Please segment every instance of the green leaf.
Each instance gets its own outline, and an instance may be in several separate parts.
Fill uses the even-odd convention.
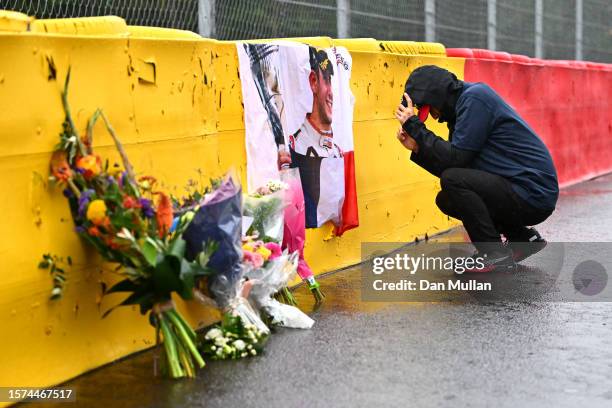
[[[140,305],[141,312],[142,314],[143,307],[147,307],[152,306],[154,298],[154,294],[144,288],[140,288],[144,290],[133,293],[121,303],[111,308],[105,312],[102,316],[102,319],[109,315],[112,311],[118,307],[122,306],[131,305]]]
[[[172,255],[166,255],[155,267],[152,273],[153,284],[156,292],[159,295],[165,296],[174,291],[179,292],[183,286],[179,275],[181,270],[181,263],[180,259]]]
[[[136,229],[137,225],[134,221],[134,215],[132,211],[118,211],[111,215],[111,224],[117,229],[115,230],[120,230],[125,227],[129,230],[133,230]],[[107,198],[105,195],[105,200]]]
[[[155,302],[153,297],[152,297],[140,303],[140,308],[139,306],[140,312],[143,316],[144,315],[150,310],[153,308]]]
[[[176,292],[184,299],[188,300],[193,298],[193,289],[195,285],[196,271],[193,267],[194,266],[183,258],[181,260],[180,279],[182,282],[182,288]]]
[[[151,267],[156,265],[158,251],[156,247],[153,242],[151,242],[150,238],[147,238],[144,243],[142,247],[142,252],[145,259]]]
[[[124,279],[111,287],[111,288],[106,291],[105,294],[107,294],[119,292],[135,292],[138,290],[140,286],[134,282],[128,279]]]
[[[175,256],[178,258],[183,258],[186,250],[186,242],[183,238],[179,236],[172,242],[170,246],[169,251],[170,254]]]

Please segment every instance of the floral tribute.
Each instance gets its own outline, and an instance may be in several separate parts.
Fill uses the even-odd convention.
[[[212,182],[212,186],[202,191],[196,191],[180,201],[163,192],[155,178],[148,175],[138,177],[115,131],[102,110],[97,110],[89,120],[85,134],[79,134],[72,118],[68,101],[69,69],[62,94],[65,117],[59,139],[50,161],[51,178],[61,187],[68,202],[77,233],[100,254],[105,261],[111,263],[121,279],[109,288],[104,287],[104,295],[124,293],[124,300],[104,312],[104,318],[118,306],[138,306],[141,314],[147,316],[156,333],[157,344],[163,347],[162,373],[171,378],[194,377],[198,369],[205,366],[203,356],[215,359],[236,359],[260,354],[271,331],[260,316],[265,317],[270,324],[298,328],[311,328],[314,321],[290,304],[296,304],[286,285],[295,277],[303,255],[299,248],[291,250],[283,245],[283,233],[286,228],[287,185],[281,182],[270,182],[252,196],[243,196],[240,184],[230,175]],[[223,313],[222,322],[202,336],[198,335],[177,309],[173,301],[175,296],[218,307]],[[93,150],[93,130],[98,120],[102,120],[116,147],[122,163],[112,165]],[[49,270],[54,282],[52,299],[60,298],[66,280],[64,264],[72,265],[72,259],[45,254],[38,267]],[[281,304],[272,297],[279,292],[287,304]]]
[[[172,378],[195,376],[196,369],[205,366],[204,361],[198,350],[196,333],[176,309],[172,301],[172,295],[176,294],[184,299],[191,299],[197,279],[211,273],[206,264],[214,249],[212,245],[204,246],[194,259],[188,260],[186,256],[186,244],[181,234],[189,226],[191,214],[185,214],[180,218],[174,231],[170,232],[173,221],[173,210],[170,198],[163,192],[158,190],[155,178],[147,176],[137,178],[125,151],[109,121],[101,110],[97,110],[89,121],[85,135],[79,134],[71,116],[67,94],[70,77],[69,70],[62,96],[65,113],[65,119],[59,143],[52,156],[50,170],[53,178],[64,188],[63,192],[68,201],[77,233],[97,250],[105,261],[116,264],[116,271],[122,278],[118,283],[106,290],[105,294],[124,292],[128,296],[116,306],[105,312],[104,317],[118,306],[137,305],[143,315],[147,315],[163,344],[165,356],[164,372]],[[93,130],[95,123],[101,117],[121,157],[123,166],[110,166],[92,148]]]

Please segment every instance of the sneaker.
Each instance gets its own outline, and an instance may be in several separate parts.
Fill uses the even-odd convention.
[[[475,261],[475,267],[465,269],[465,273],[486,273],[500,271],[510,272],[515,270],[516,266],[512,252],[508,249],[503,249],[486,253],[476,252],[472,257]],[[481,259],[476,260],[477,258]]]
[[[541,236],[535,228],[527,228],[528,234],[520,241],[512,241],[508,240],[506,244],[508,248],[512,250],[514,262],[519,262],[539,252],[546,247],[547,241],[541,237]]]

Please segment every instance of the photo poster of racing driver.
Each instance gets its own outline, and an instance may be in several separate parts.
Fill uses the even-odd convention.
[[[307,228],[317,228],[330,221],[335,225],[335,234],[339,235],[359,225],[358,217],[352,125],[353,119],[354,97],[350,89],[350,80],[352,59],[348,51],[343,47],[320,49],[303,44],[288,42],[259,44],[238,43],[238,52],[244,108],[248,190],[253,191],[270,180],[279,180],[281,170],[291,167],[299,169],[305,203]]]

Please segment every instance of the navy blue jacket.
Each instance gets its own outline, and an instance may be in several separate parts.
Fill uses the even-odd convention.
[[[403,129],[416,140],[419,146],[418,154],[411,154],[411,160],[438,177],[445,169],[454,167],[473,168],[501,176],[509,180],[515,192],[531,206],[544,210],[551,210],[555,208],[559,192],[557,175],[550,153],[542,141],[523,119],[492,89],[487,84],[463,82],[455,103],[453,123],[449,124],[450,142],[444,140],[430,131],[414,116],[404,123]]]

